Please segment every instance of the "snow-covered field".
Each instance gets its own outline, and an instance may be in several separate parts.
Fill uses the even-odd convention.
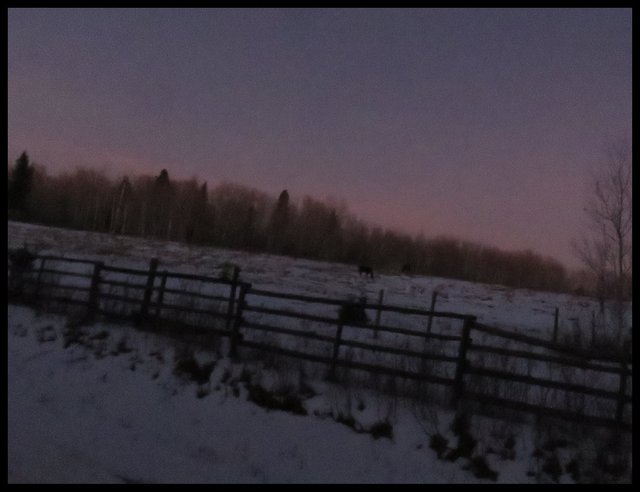
[[[9,405],[9,482],[244,482],[456,483],[492,481],[482,476],[478,459],[483,458],[497,474],[497,482],[523,483],[555,480],[569,483],[574,465],[582,469],[581,482],[595,462],[613,454],[617,446],[605,444],[606,431],[591,431],[587,437],[568,432],[564,445],[558,445],[559,429],[545,425],[517,424],[474,415],[470,431],[478,443],[471,458],[441,459],[431,445],[433,436],[444,436],[450,451],[460,439],[450,428],[455,415],[449,410],[311,379],[303,381],[297,370],[274,372],[257,362],[232,363],[223,352],[196,352],[197,361],[213,365],[210,383],[200,386],[174,373],[184,352],[166,339],[125,326],[98,323],[73,330],[62,317],[37,314],[29,308],[9,305],[8,331]],[[160,259],[160,269],[217,276],[226,262],[240,265],[242,279],[261,289],[342,298],[365,295],[373,303],[384,288],[385,303],[428,309],[434,288],[439,294],[436,310],[473,314],[483,323],[550,339],[555,307],[561,312],[561,329],[568,329],[570,318],[581,319],[586,326],[595,307],[589,299],[425,277],[379,274],[372,280],[359,277],[353,266],[231,251],[52,228],[8,222],[8,247],[14,248],[26,243],[40,253],[98,260],[106,264],[146,269],[152,256]],[[263,390],[281,396],[294,388],[298,411],[266,410]],[[385,313],[382,322],[395,327],[410,322]],[[630,466],[631,448],[618,439],[617,444]],[[77,342],[64,348],[73,333]],[[375,432],[390,427],[392,434]],[[561,466],[554,472],[553,459]]]
[[[218,276],[225,263],[237,264],[241,269],[241,279],[250,283],[256,288],[280,292],[289,292],[345,299],[349,296],[366,296],[370,303],[377,301],[380,290],[384,290],[384,304],[429,309],[433,291],[438,290],[436,310],[477,316],[478,321],[489,325],[551,339],[553,331],[555,308],[559,309],[560,333],[570,331],[576,322],[585,327],[589,325],[593,311],[597,309],[596,303],[590,298],[561,294],[548,293],[432,277],[377,273],[373,280],[358,276],[356,266],[262,254],[252,254],[239,251],[190,246],[184,244],[38,226],[10,221],[8,225],[8,248],[16,248],[26,243],[40,253],[103,261],[107,264],[147,270],[151,257],[159,258],[159,268],[174,272]]]
[[[373,438],[368,434],[359,434],[331,419],[299,416],[284,412],[268,411],[246,400],[246,390],[240,387],[239,397],[234,396],[229,384],[203,398],[197,398],[195,385],[183,383],[172,374],[173,348],[149,335],[141,335],[128,328],[98,324],[88,330],[94,335],[107,330],[109,334],[103,358],[84,347],[62,348],[64,321],[58,317],[37,317],[28,308],[9,306],[9,482],[266,482],[430,482],[473,481],[457,464],[443,465],[433,460],[424,435],[415,428],[395,427],[395,440]],[[239,367],[224,359],[217,364],[211,383],[214,388],[226,370],[238,377]],[[327,412],[329,403],[340,404],[337,397],[308,402],[308,406]],[[133,349],[130,353],[109,354],[124,337]]]
[[[176,351],[166,340],[125,327],[100,323],[83,328],[85,343],[63,348],[67,327],[63,317],[38,314],[29,308],[10,305],[8,315],[8,482],[13,483],[477,483],[492,481],[475,477],[467,459],[441,460],[430,446],[430,433],[441,432],[451,443],[455,442],[450,426],[454,414],[443,409],[431,410],[352,388],[348,391],[324,382],[314,382],[303,403],[308,415],[266,409],[248,400],[247,373],[264,388],[277,389],[287,385],[286,377],[258,368],[247,368],[205,352],[195,353],[201,362],[216,360],[209,387],[199,394],[197,385],[174,375]],[[522,483],[551,480],[543,471],[546,456],[533,457],[536,446],[552,437],[527,426],[476,418],[472,427],[491,468],[497,472],[497,482]],[[392,437],[374,437],[371,430],[377,422],[388,420],[392,426]],[[565,467],[573,455],[571,448],[553,450]],[[355,418],[355,429],[339,421],[341,416]],[[565,471],[556,479],[567,484],[573,481]],[[504,446],[510,435],[515,437],[513,447]]]

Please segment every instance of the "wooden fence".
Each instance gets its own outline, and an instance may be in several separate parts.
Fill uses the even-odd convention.
[[[336,369],[352,369],[441,385],[450,389],[452,403],[457,404],[462,399],[596,424],[631,429],[631,361],[589,352],[567,349],[551,342],[485,325],[471,315],[410,308],[381,304],[366,304],[366,300],[331,299],[305,295],[274,292],[254,288],[239,278],[240,269],[236,267],[230,279],[159,271],[157,259],[151,259],[148,270],[108,266],[100,262],[53,256],[34,255],[21,263],[10,252],[9,279],[9,296],[23,301],[70,304],[82,308],[89,320],[99,315],[132,319],[138,322],[177,319],[195,315],[202,321],[207,331],[230,338],[229,355],[236,356],[239,348],[243,347],[324,364],[329,368],[328,377],[336,378]],[[520,395],[529,395],[531,387],[541,389],[586,397],[605,402],[605,415],[587,414],[584,401],[581,408],[566,408],[543,401],[532,402],[527,397],[513,398],[513,385],[525,386]],[[522,373],[505,367],[486,367],[484,354],[492,360],[526,361],[527,367],[540,363],[555,368],[551,373],[568,375],[567,370],[581,371],[589,381],[608,378],[606,387],[585,384]],[[335,313],[349,306],[375,312],[375,323],[324,314],[314,314],[312,306],[331,306]],[[423,317],[428,321],[424,330],[381,324],[381,313]],[[456,333],[432,333],[433,319],[447,319],[460,325]],[[319,350],[303,350],[307,345],[296,343],[289,348],[266,334],[305,340],[322,346]],[[394,357],[402,363],[391,367],[383,363],[384,357]],[[448,365],[449,371],[424,370],[426,362],[438,368]],[[291,326],[288,319],[308,324],[304,329]],[[346,356],[345,350],[360,354],[361,360]],[[219,290],[215,293],[201,293],[213,285]],[[186,288],[196,283],[201,291],[195,292]],[[404,340],[403,345],[384,343],[392,340]],[[493,390],[482,384],[483,380],[492,382]],[[302,306],[302,312],[291,309],[292,304]],[[505,384],[506,391],[499,392],[499,381]],[[183,282],[178,288],[169,286],[176,281]],[[493,339],[491,344],[483,343],[482,337]],[[525,345],[524,349],[512,348],[514,344]],[[422,344],[423,350],[408,348]],[[263,322],[264,316],[275,321]],[[113,279],[124,274],[126,279]],[[61,269],[61,264],[72,268]],[[276,307],[284,301],[285,307]]]

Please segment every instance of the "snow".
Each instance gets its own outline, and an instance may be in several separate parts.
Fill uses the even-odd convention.
[[[249,383],[273,391],[300,386],[301,374],[295,365],[277,371],[260,362],[229,359],[224,348],[198,349],[195,356],[200,363],[215,363],[209,384],[202,386],[180,377],[173,371],[183,348],[175,342],[128,326],[102,322],[80,327],[83,343],[64,346],[74,323],[67,318],[12,304],[8,306],[8,480],[12,483],[494,483],[475,476],[466,457],[453,462],[439,458],[430,445],[430,437],[438,432],[454,443],[450,426],[456,414],[450,409],[327,382],[317,375],[307,376],[304,383],[314,390],[301,400],[307,415],[265,408],[251,401]],[[152,256],[160,259],[159,269],[216,276],[227,262],[241,266],[241,278],[262,289],[338,298],[365,295],[374,303],[381,288],[385,290],[385,303],[428,309],[434,288],[441,294],[436,309],[476,315],[481,322],[549,338],[553,324],[553,311],[557,305],[565,318],[591,315],[590,299],[426,277],[377,274],[373,281],[359,277],[352,266],[130,238],[8,222],[9,247],[32,245],[41,253],[96,260],[118,266],[146,269]],[[532,456],[543,440],[557,431],[530,424],[474,416],[471,428],[481,453],[497,473],[497,483],[530,483],[552,481]],[[423,326],[425,322],[384,312],[382,323],[402,327]],[[382,421],[392,424],[392,437],[373,437],[372,427]],[[577,441],[574,449],[556,451],[565,466],[585,444]],[[514,456],[507,456],[502,444],[509,435],[515,436]],[[454,330],[453,322],[434,323],[434,330]],[[570,484],[573,480],[565,468],[556,481]],[[266,298],[268,307],[295,307]],[[580,439],[598,439],[598,433]]]
[[[571,329],[577,321],[583,327],[589,326],[593,312],[597,310],[597,304],[592,298],[510,288],[435,277],[413,276],[376,272],[374,280],[357,275],[357,266],[207,247],[190,246],[175,242],[136,238],[99,233],[63,229],[8,221],[8,247],[15,248],[27,244],[42,254],[58,255],[94,261],[98,260],[110,265],[147,270],[152,256],[159,259],[158,271],[164,270],[217,277],[226,263],[241,267],[241,279],[252,284],[255,288],[273,291],[339,298],[366,296],[370,304],[377,301],[380,290],[384,290],[384,304],[429,309],[432,292],[438,291],[436,311],[445,311],[474,315],[479,322],[548,339],[552,338],[555,308],[559,308],[559,322],[561,335]],[[382,324],[388,321],[388,313],[382,313]],[[74,267],[81,271],[86,271],[86,264]],[[131,282],[139,282],[140,278],[131,277]]]
[[[126,335],[136,349],[132,353],[97,357],[84,346],[62,347],[65,319],[54,315],[38,316],[29,308],[10,305],[8,347],[8,456],[9,482],[14,483],[327,483],[424,483],[477,482],[457,464],[437,462],[428,446],[428,437],[408,418],[394,428],[394,440],[357,433],[334,420],[313,415],[300,416],[280,411],[268,411],[224,390],[215,391],[203,398],[197,398],[194,385],[185,384],[173,375],[169,364],[161,364],[148,353],[161,353],[165,361],[171,361],[173,349],[165,342],[150,335],[137,333],[131,328],[98,323],[87,328],[93,334],[106,330],[114,341]],[[338,403],[339,397],[335,390],[309,403],[309,408],[320,412]],[[360,420],[366,424],[380,417],[374,408],[366,408]],[[38,334],[44,331],[56,340],[38,342]],[[225,358],[212,378],[219,377],[222,367],[232,363]]]

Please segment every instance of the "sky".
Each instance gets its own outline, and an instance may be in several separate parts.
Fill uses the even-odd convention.
[[[8,9],[8,161],[13,162],[23,150],[54,174],[80,165],[103,170],[115,177],[125,174],[158,174],[163,167],[176,179],[196,177],[212,187],[225,180],[257,188],[275,196],[285,188],[295,198],[307,195],[346,202],[351,212],[370,223],[428,237],[445,234],[505,249],[529,249],[573,266],[578,264],[569,243],[583,230],[589,172],[601,161],[607,141],[631,136],[632,9]]]

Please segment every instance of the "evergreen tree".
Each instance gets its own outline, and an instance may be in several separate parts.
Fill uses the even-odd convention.
[[[151,199],[151,211],[150,209],[151,224],[150,231],[156,237],[169,238],[171,233],[173,217],[172,218],[173,191],[167,170],[164,168],[156,179],[154,183]]]
[[[286,233],[289,220],[289,195],[287,190],[285,189],[280,194],[270,220],[270,226],[269,249],[275,252],[281,252],[284,250],[286,243]]]
[[[25,150],[17,160],[10,176],[8,194],[8,204],[9,210],[16,210],[28,215],[29,198],[31,192],[33,177],[33,166],[30,164],[28,155]]]
[[[272,227],[276,230],[281,230],[285,228],[287,223],[288,218],[289,206],[289,195],[286,189],[280,193],[272,218]]]

